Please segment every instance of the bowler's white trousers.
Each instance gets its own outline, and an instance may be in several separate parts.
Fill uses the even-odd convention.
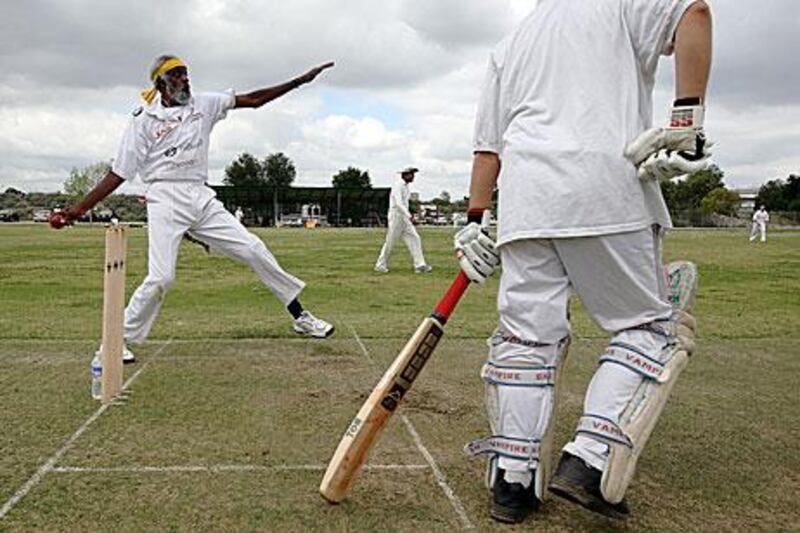
[[[577,293],[589,315],[616,340],[622,340],[646,353],[656,353],[664,347],[664,338],[640,327],[654,321],[668,319],[671,314],[661,262],[661,234],[656,228],[605,236],[551,239],[532,239],[513,241],[500,247],[503,268],[498,297],[499,331],[510,343],[494,343],[489,354],[490,361],[497,365],[526,363],[553,366],[564,362],[551,360],[558,351],[545,348],[524,348],[525,344],[545,346],[554,345],[569,335],[568,301],[572,290]],[[552,422],[552,387],[498,387],[497,408],[495,433],[520,439],[540,438]],[[617,420],[644,378],[621,365],[604,364],[599,366],[590,384],[585,398],[584,411]],[[606,444],[581,435],[568,444],[565,450],[582,458],[594,467],[603,470],[608,448]],[[526,470],[526,461],[500,456],[499,467],[508,470]]]
[[[125,340],[136,343],[145,341],[154,323],[166,293],[174,281],[178,251],[184,234],[188,231],[215,251],[247,264],[282,303],[287,304],[297,297],[305,285],[302,281],[284,271],[262,241],[246,229],[216,198],[213,190],[201,183],[193,182],[154,182],[146,192],[148,220],[148,275],[132,296],[125,311]]]
[[[397,240],[402,236],[414,262],[414,267],[420,267],[426,264],[423,254],[421,240],[415,228],[409,219],[399,210],[392,209],[389,213],[386,239],[376,263],[376,268],[388,268],[388,261],[394,246]]]

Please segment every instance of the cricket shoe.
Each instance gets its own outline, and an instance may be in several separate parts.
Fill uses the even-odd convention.
[[[415,273],[419,273],[418,274],[431,272],[434,268],[430,265],[426,264],[415,267]]]
[[[621,502],[614,504],[607,501],[602,495],[600,487],[602,475],[601,471],[588,465],[583,459],[565,452],[562,455],[555,473],[549,485],[549,491],[567,500],[577,504],[589,510],[614,519],[626,519],[630,512],[624,498]]]
[[[123,363],[126,364],[135,363],[135,356],[128,348],[124,343],[123,345]],[[94,355],[101,357],[102,345],[101,345]]]
[[[389,271],[388,267],[384,266],[377,265],[374,267],[374,271],[380,273],[388,273]]]
[[[534,481],[530,483],[529,487],[525,487],[522,483],[509,482],[505,481],[505,471],[499,468],[492,490],[492,498],[490,506],[490,516],[500,522],[513,524],[520,523],[532,513],[538,510],[540,503],[535,494]]]
[[[331,335],[334,331],[334,326],[321,319],[317,318],[305,309],[298,318],[296,318],[293,324],[293,328],[296,333],[305,335],[316,338],[325,338]]]

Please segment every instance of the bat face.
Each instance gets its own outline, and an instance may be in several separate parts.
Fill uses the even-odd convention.
[[[328,467],[320,487],[321,495],[331,503],[337,503],[341,501],[366,460],[369,453],[388,421],[430,357],[443,334],[443,329],[437,319],[426,318],[381,379],[348,427]]]
[[[343,499],[383,429],[405,395],[411,387],[432,354],[443,334],[444,325],[471,281],[461,271],[430,316],[424,320],[381,379],[348,427],[337,448],[328,466],[319,489],[322,496],[331,503],[338,503]]]
[[[381,405],[388,410],[393,412],[413,383],[428,360],[443,334],[443,330],[435,321],[431,319],[430,328],[411,354],[405,357],[408,360],[405,366],[395,379],[391,388],[381,401]]]

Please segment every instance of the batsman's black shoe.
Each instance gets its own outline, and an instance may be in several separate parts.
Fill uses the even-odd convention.
[[[492,489],[492,499],[490,507],[490,516],[497,521],[514,524],[521,522],[531,513],[539,509],[540,502],[535,495],[534,481],[526,488],[522,483],[509,483],[504,478],[504,470],[498,469],[497,476]]]
[[[626,519],[630,512],[625,500],[615,504],[608,502],[603,498],[600,488],[602,472],[586,464],[584,460],[568,453],[563,453],[555,473],[548,487],[551,492],[565,499],[575,503],[591,511],[616,519]]]

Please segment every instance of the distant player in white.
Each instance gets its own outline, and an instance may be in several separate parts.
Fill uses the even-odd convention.
[[[237,205],[237,207],[234,214],[238,222],[243,223],[244,213],[241,207]]]
[[[548,489],[593,511],[620,519],[630,513],[623,497],[634,470],[636,460],[693,345],[691,340],[693,320],[680,309],[690,309],[696,278],[696,267],[687,263],[669,272],[677,310],[672,312],[661,264],[661,233],[672,225],[657,180],[700,170],[709,164],[702,124],[703,104],[710,66],[711,19],[708,7],[702,0],[541,0],[515,31],[492,52],[477,114],[468,225],[456,235],[455,249],[463,270],[474,282],[486,279],[501,258],[503,268],[498,297],[499,325],[489,342],[489,356],[483,370],[492,436],[469,444],[469,452],[490,455],[491,517],[503,522],[519,522],[538,507]],[[558,375],[569,345],[568,298],[574,290],[590,316],[613,337],[587,390],[584,409],[574,438],[565,448],[552,483],[548,482]],[[669,127],[652,128],[652,93],[659,56],[674,52],[676,56],[676,98]],[[495,185],[499,187],[497,248],[477,220],[490,205]]]
[[[755,240],[759,231],[761,236],[760,241],[766,243],[767,225],[769,221],[769,215],[763,204],[758,210],[754,212],[752,219],[752,227],[750,237],[751,242]]]
[[[229,109],[257,108],[312,80],[333,63],[314,68],[301,76],[283,84],[243,94],[225,93],[193,93],[190,88],[187,67],[179,58],[166,54],[156,60],[149,74],[154,87],[141,94],[147,104],[134,112],[123,137],[111,170],[80,203],[51,217],[51,226],[59,228],[76,220],[127,180],[138,176],[147,186],[146,198],[148,217],[148,275],[132,296],[125,311],[124,335],[126,342],[140,343],[146,341],[167,292],[174,282],[179,244],[186,233],[218,252],[249,265],[261,280],[286,307],[294,318],[293,328],[298,333],[321,338],[329,336],[333,331],[333,326],[304,310],[297,299],[305,284],[281,268],[273,255],[259,238],[248,232],[238,219],[223,207],[212,189],[207,186],[209,136],[216,123],[225,118]],[[126,363],[134,359],[126,347]]]
[[[413,167],[409,167],[400,171],[400,176],[392,185],[390,197],[389,210],[387,216],[388,227],[385,242],[373,270],[382,273],[388,272],[388,261],[396,241],[402,237],[412,257],[416,273],[425,273],[431,271],[432,267],[426,263],[423,254],[421,240],[412,222],[412,216],[409,209],[410,190],[409,185],[414,179],[418,169]]]

